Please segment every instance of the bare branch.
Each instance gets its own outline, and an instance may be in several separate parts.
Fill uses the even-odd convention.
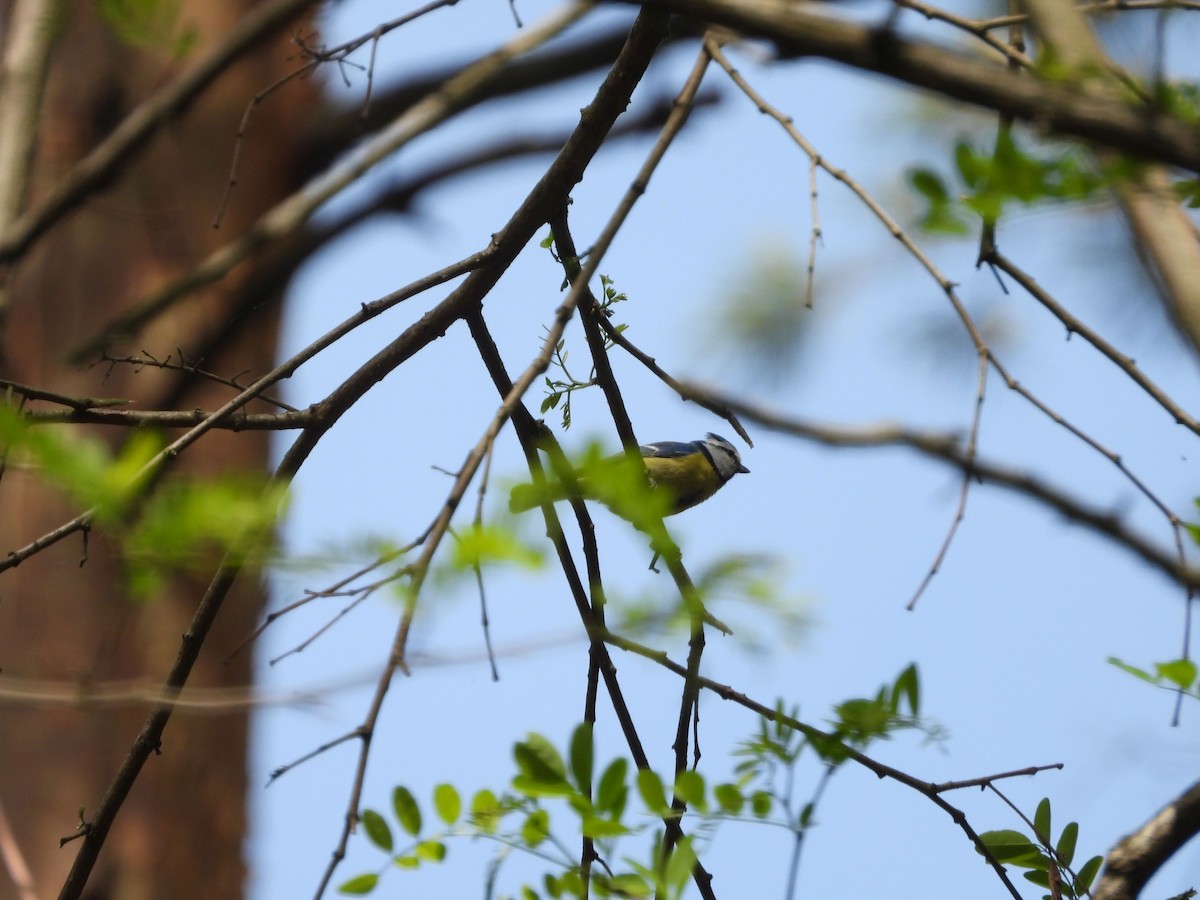
[[[1112,511],[1088,505],[1030,473],[978,458],[968,462],[961,436],[949,433],[927,433],[889,424],[857,428],[824,424],[789,416],[760,405],[738,400],[699,385],[681,382],[680,387],[688,398],[726,406],[740,415],[770,429],[790,434],[828,446],[853,448],[906,447],[954,466],[974,478],[1021,493],[1060,513],[1069,520],[1083,525],[1123,546],[1180,585],[1193,588],[1200,587],[1200,569],[1182,564],[1177,552],[1166,551],[1133,531]]]
[[[836,19],[811,7],[779,0],[647,0],[644,4],[727,26],[772,41],[787,56],[819,56],[937,92],[947,98],[1007,113],[1046,132],[1084,139],[1123,152],[1200,172],[1200,133],[1191,125],[1160,111],[1093,96],[1068,86],[1022,77],[997,64],[928,43],[909,40],[891,32]]]

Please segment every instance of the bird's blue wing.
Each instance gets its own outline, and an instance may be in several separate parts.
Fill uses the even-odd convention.
[[[697,442],[662,441],[641,446],[640,451],[643,458],[681,458],[698,452]]]

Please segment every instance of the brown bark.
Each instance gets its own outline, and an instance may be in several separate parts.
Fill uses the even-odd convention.
[[[63,363],[65,352],[151,288],[187,269],[297,186],[299,133],[315,102],[313,81],[296,82],[258,109],[242,158],[240,182],[222,231],[210,227],[225,185],[239,120],[250,97],[297,65],[287,34],[278,34],[232,68],[181,117],[167,125],[108,189],[94,196],[40,240],[15,267],[0,376],[68,394],[130,398],[136,408],[215,406],[229,397],[228,388],[190,381],[174,373],[98,365],[81,370]],[[242,895],[247,718],[240,712],[201,718],[178,715],[171,723],[160,754],[148,765],[111,833],[87,895],[96,898],[224,898]],[[51,679],[82,684],[128,678],[160,679],[179,649],[179,639],[208,579],[182,574],[154,599],[141,604],[129,598],[111,539],[93,532],[84,565],[81,541],[65,541],[0,576],[0,677]],[[144,720],[146,708],[43,707],[10,703],[0,706],[0,797],[43,897],[55,894],[74,855],[74,842],[59,849],[59,838],[73,833],[79,807],[94,807]],[[145,96],[188,63],[122,43],[95,17],[93,4],[71,4],[70,22],[53,56],[32,203]],[[113,353],[147,351],[162,359],[180,351],[218,374],[262,373],[275,358],[279,297],[266,297],[249,313],[239,309],[239,286],[255,275],[248,263],[222,283],[178,305],[131,344]],[[0,483],[0,551],[17,548],[79,512],[24,473],[9,470]],[[247,685],[251,675],[248,654],[224,664],[225,653],[252,628],[263,599],[257,586],[248,581],[227,604],[191,682],[198,685]],[[172,471],[195,474],[264,467],[267,445],[264,433],[210,433]],[[245,0],[193,0],[182,17],[198,29],[200,49],[220,37],[250,4]],[[93,430],[116,447],[126,434]],[[0,873],[0,897],[10,896],[10,881]]]

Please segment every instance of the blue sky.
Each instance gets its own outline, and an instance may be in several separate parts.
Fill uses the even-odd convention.
[[[1102,852],[1195,778],[1197,710],[1187,708],[1181,727],[1169,728],[1171,700],[1106,665],[1109,654],[1140,664],[1175,656],[1181,639],[1182,593],[1121,549],[997,488],[977,485],[948,558],[914,613],[903,608],[931,563],[954,514],[960,480],[948,469],[903,450],[825,450],[747,424],[756,445],[742,454],[752,473],[670,524],[694,573],[725,553],[763,551],[779,558],[805,627],[783,640],[769,619],[731,603],[715,610],[740,636],[710,640],[705,672],[765,702],[797,703],[805,720],[820,725],[834,702],[871,693],[913,660],[921,667],[925,710],[950,736],[936,747],[906,735],[870,751],[879,759],[932,782],[975,777],[1020,767],[1062,762],[1065,770],[1003,784],[1028,815],[1042,796],[1053,798],[1056,826],[1080,821],[1080,858]],[[617,310],[630,338],[669,370],[801,417],[854,426],[895,420],[930,429],[967,429],[975,398],[975,362],[964,337],[957,352],[939,353],[926,334],[951,314],[938,288],[839,184],[821,179],[816,304],[792,369],[768,379],[717,343],[711,324],[769,248],[805,260],[811,226],[806,159],[714,69],[706,78],[726,99],[688,124],[601,267],[631,299]],[[414,673],[393,683],[368,774],[363,805],[386,809],[396,783],[425,798],[436,782],[501,791],[513,773],[509,746],[532,730],[563,743],[583,709],[585,646],[560,575],[495,572],[488,577],[488,603],[502,680],[492,683],[482,650],[477,597],[469,583],[426,593],[413,632]],[[322,443],[298,478],[284,542],[300,558],[377,534],[402,544],[426,526],[450,485],[432,466],[455,469],[499,403],[461,327],[373,389]],[[1021,382],[1125,459],[1175,511],[1187,514],[1196,492],[1191,439],[1081,340],[1065,341],[1060,325],[1018,292],[1004,297],[991,273],[974,270],[974,242],[920,239],[974,311],[1010,329],[998,352]],[[1003,889],[948,818],[918,794],[849,766],[833,780],[806,846],[798,897],[1003,897]],[[547,162],[533,159],[497,168],[428,193],[416,218],[378,223],[354,233],[312,260],[295,285],[283,352],[294,351],[365,302],[482,247],[516,207]],[[737,65],[836,165],[850,170],[912,233],[917,207],[897,176],[910,164],[945,164],[959,130],[989,126],[878,81],[815,61],[763,67],[743,52]],[[1182,354],[1144,286],[1114,259],[1125,237],[1110,212],[1018,211],[1001,228],[1001,248],[1181,399],[1195,395],[1195,362]],[[319,691],[320,704],[269,709],[259,714],[250,782],[359,724],[399,616],[397,604],[380,594],[300,654],[262,670],[266,692]],[[350,743],[302,766],[254,796],[253,898],[310,895],[339,834],[358,747]],[[984,410],[981,455],[1025,467],[1122,514],[1165,547],[1171,537],[1163,521],[1114,467],[991,378]],[[561,269],[537,246],[522,255],[485,307],[510,368],[527,365],[558,302]],[[507,3],[462,2],[388,38],[378,51],[385,78],[415,71],[450,45],[491,46],[514,33]],[[790,843],[782,828],[725,826],[705,858],[720,896],[782,897]],[[629,359],[614,360],[640,439],[692,439],[726,424],[676,397]],[[286,388],[293,404],[314,402],[444,293],[403,304],[299,371]],[[573,196],[572,225],[580,246],[590,243],[641,163],[649,143],[632,141],[604,149]],[[646,662],[614,654],[655,767],[669,771],[678,683]],[[376,896],[481,896],[491,847],[457,840],[445,867],[388,873]],[[602,510],[596,513],[609,592],[671,601],[670,579],[647,572],[644,541]],[[481,142],[512,127],[514,106],[484,107],[407,149],[360,190],[370,190],[468,141]],[[749,713],[707,697],[700,708],[705,771],[713,781],[730,777],[729,750],[757,728]],[[519,111],[523,128],[569,129],[596,87],[594,77],[546,93]],[[264,661],[296,645],[337,611],[329,605],[288,616],[268,631],[258,650]],[[600,396],[578,398],[567,445],[616,440]],[[342,4],[324,31],[328,43],[369,29],[395,9],[377,2]],[[1023,827],[997,798],[977,792],[952,796],[978,830]],[[275,606],[336,580],[341,569],[282,572],[273,579]],[[1165,896],[1195,884],[1200,853],[1187,848],[1149,889]],[[670,96],[683,82],[695,48],[674,49],[644,87]],[[522,477],[516,439],[504,431],[492,467],[499,484]],[[334,883],[380,864],[380,855],[356,836]],[[499,890],[510,893],[540,869],[515,859],[506,863]],[[600,756],[623,752],[608,708],[602,705]],[[364,87],[326,76],[330,91],[352,103]],[[519,3],[522,18],[534,22],[551,3]],[[820,773],[811,765],[800,772],[801,803]],[[673,634],[661,645],[682,660],[687,640]],[[487,504],[499,516],[506,492],[495,487]],[[577,360],[587,351],[575,329],[567,337]],[[533,540],[540,530],[533,514],[521,524]]]

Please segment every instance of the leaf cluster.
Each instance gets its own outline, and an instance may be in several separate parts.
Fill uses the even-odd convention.
[[[1076,872],[1071,867],[1075,856],[1079,827],[1076,822],[1069,822],[1063,829],[1058,839],[1051,844],[1051,806],[1049,798],[1043,798],[1038,805],[1033,822],[1034,840],[1019,831],[1006,829],[986,832],[980,835],[980,840],[990,853],[1002,864],[1024,869],[1023,878],[1050,891],[1042,900],[1073,900],[1087,896],[1090,888],[1103,863],[1103,856],[1093,856]]]
[[[1097,172],[1078,149],[1069,149],[1048,157],[1037,156],[1022,149],[1011,131],[1000,131],[992,150],[979,150],[964,140],[957,143],[953,153],[954,170],[962,189],[954,195],[943,177],[931,168],[923,167],[910,170],[908,182],[926,203],[920,226],[928,232],[952,235],[970,234],[970,225],[962,213],[968,210],[988,224],[996,224],[1008,205],[1015,203],[1026,206],[1044,202],[1078,202],[1089,199],[1113,180],[1126,174],[1115,170],[1107,175]]]
[[[129,590],[136,599],[151,596],[174,571],[208,571],[214,561],[233,553],[239,565],[261,561],[269,543],[271,528],[285,510],[286,488],[277,484],[268,486],[262,474],[229,473],[213,478],[174,478],[163,482],[148,496],[154,459],[165,444],[157,433],[135,430],[121,448],[113,452],[103,441],[83,435],[36,427],[12,407],[0,407],[0,449],[6,462],[28,468],[90,514],[92,524],[114,539],[119,547]]]
[[[543,415],[561,405],[562,425],[565,431],[571,424],[571,400],[574,392],[596,385],[596,369],[593,364],[586,379],[579,379],[567,369],[568,352],[565,339],[561,339],[555,344],[551,364],[562,372],[562,377],[545,376],[546,394],[539,409]],[[601,294],[597,301],[599,312],[606,317],[612,318],[614,306],[629,299],[626,294],[617,290],[611,277],[600,274]],[[553,244],[553,235],[540,242],[542,247],[547,248]],[[606,335],[604,339],[604,350],[609,350],[613,345],[612,339]],[[624,332],[629,326],[624,323],[618,323],[614,327],[617,332]]]

